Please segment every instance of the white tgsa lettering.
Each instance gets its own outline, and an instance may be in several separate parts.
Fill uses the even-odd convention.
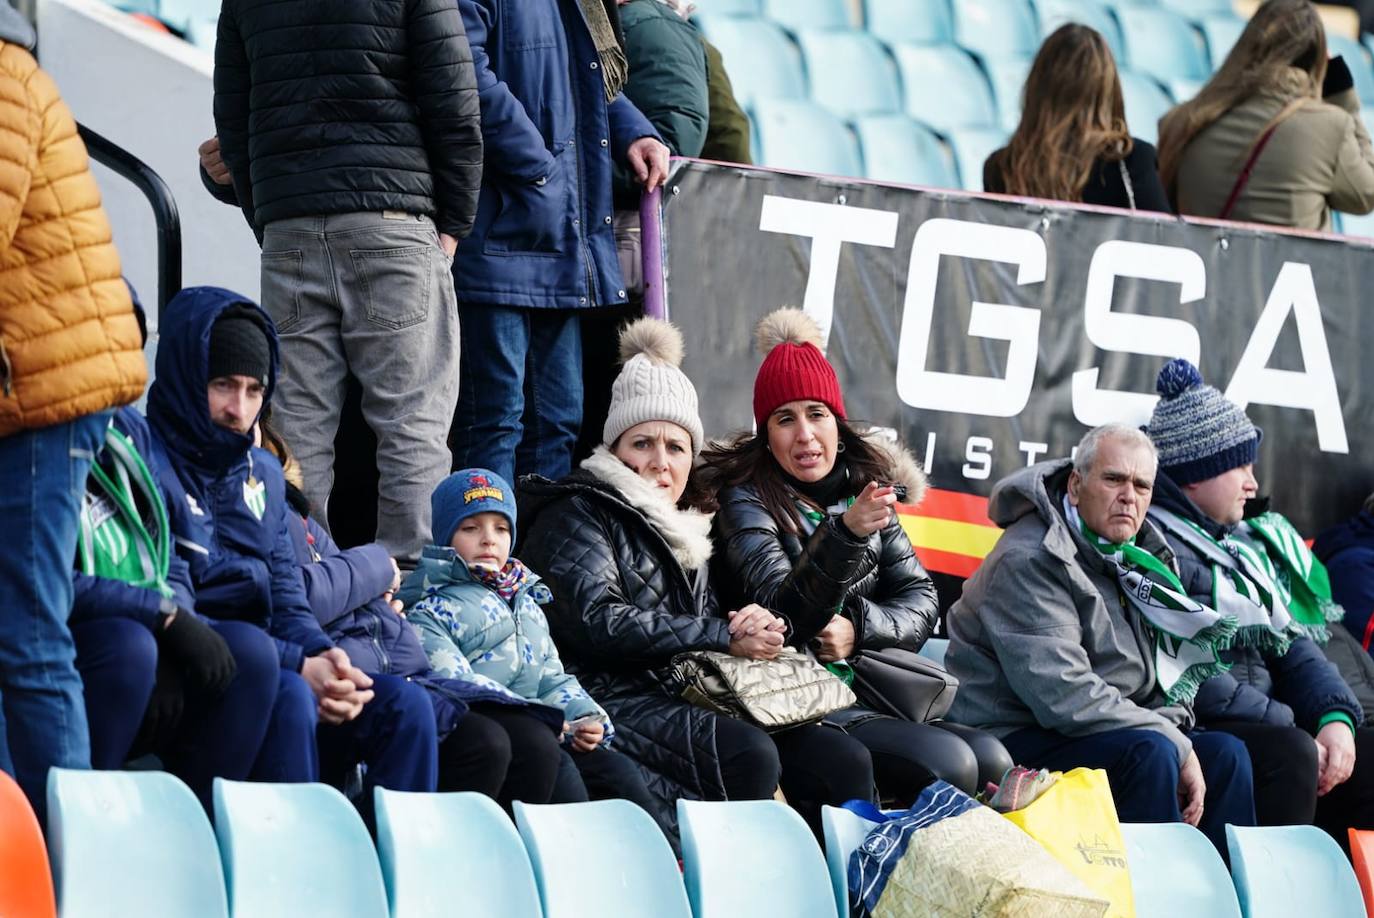
[[[1007,418],[1019,414],[1028,402],[1032,389],[1038,352],[1039,309],[975,301],[971,305],[968,333],[971,337],[1009,341],[1005,377],[995,378],[926,370],[940,259],[946,255],[1017,264],[1017,285],[1041,283],[1046,277],[1047,253],[1042,238],[1030,230],[939,218],[926,221],[917,231],[911,256],[899,344],[896,386],[900,399],[915,408]]]
[[[979,436],[972,436],[966,441],[965,456],[966,461],[961,470],[964,478],[974,480],[985,480],[990,477],[992,464],[992,454],[995,444],[991,438]]]
[[[1310,266],[1300,263],[1284,262],[1263,310],[1226,391],[1226,397],[1243,408],[1253,403],[1310,410],[1314,416],[1319,448],[1326,452],[1347,454],[1349,447],[1336,381]],[[1268,368],[1290,309],[1294,315],[1304,370],[1300,372]]]
[[[1200,256],[1190,249],[1115,240],[1102,243],[1095,251],[1089,269],[1084,302],[1085,333],[1090,341],[1102,350],[1167,358],[1182,357],[1200,366],[1201,342],[1195,326],[1181,319],[1120,313],[1111,311],[1116,278],[1125,277],[1180,284],[1180,305],[1198,301],[1206,294],[1206,268]],[[1142,424],[1148,421],[1158,395],[1098,389],[1099,367],[1074,372],[1071,386],[1074,417],[1088,428],[1111,422]]]
[[[802,307],[820,326],[823,342],[828,342],[833,317],[835,288],[842,245],[846,242],[890,248],[895,246],[899,215],[894,212],[792,199],[773,195],[764,195],[759,227],[762,231],[809,237],[812,241],[807,283]]]

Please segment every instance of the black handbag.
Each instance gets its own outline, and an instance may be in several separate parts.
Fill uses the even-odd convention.
[[[959,681],[936,662],[913,652],[897,648],[865,650],[849,661],[854,673],[853,688],[861,704],[875,711],[915,723],[925,723],[942,717],[951,707]]]

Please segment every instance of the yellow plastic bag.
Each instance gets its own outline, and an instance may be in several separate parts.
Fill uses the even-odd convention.
[[[1042,795],[1025,808],[1005,814],[1006,818],[1024,830],[1060,862],[1098,894],[1112,903],[1106,918],[1135,918],[1133,896],[1125,846],[1106,774],[1103,770],[1080,768],[1057,775],[1058,780]]]

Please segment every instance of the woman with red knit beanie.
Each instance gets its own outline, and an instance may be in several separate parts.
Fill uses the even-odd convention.
[[[720,491],[713,531],[717,551],[713,563],[722,600],[731,603],[755,602],[788,621],[787,644],[809,649],[841,678],[853,678],[848,663],[866,649],[919,650],[937,626],[938,604],[935,587],[920,564],[895,514],[895,503],[918,504],[926,488],[925,475],[909,452],[878,434],[858,431],[848,420],[838,377],[821,350],[822,340],[815,322],[799,309],[777,309],[759,323],[756,340],[764,358],[755,381],[753,404],[756,429],[703,453],[703,478]],[[870,749],[880,796],[906,804],[936,777],[974,794],[988,781],[997,782],[1013,763],[1000,741],[985,733],[955,724],[907,722],[860,706],[830,715],[827,722],[849,733]]]

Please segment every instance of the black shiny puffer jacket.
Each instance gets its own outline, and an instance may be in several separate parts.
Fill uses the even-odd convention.
[[[214,114],[223,160],[232,173],[238,200],[259,236],[267,223],[293,217],[390,210],[433,216],[439,231],[461,238],[471,232],[481,181],[483,154],[479,103],[471,53],[456,2],[447,0],[224,0],[218,21],[214,81]]]
[[[675,655],[690,650],[729,650],[728,622],[719,615],[704,566],[710,552],[709,518],[694,514],[700,527],[694,570],[682,564],[683,546],[670,544],[664,533],[682,513],[669,507],[666,516],[654,520],[615,486],[584,470],[555,483],[532,475],[521,481],[519,491],[520,544],[516,555],[550,585],[554,600],[544,610],[565,667],[608,712],[617,730],[614,747],[634,758],[644,768],[649,787],[661,804],[660,824],[676,825],[675,799],[724,799],[725,791],[715,750],[715,715],[679,700],[669,664]],[[637,477],[612,459],[626,476]]]
[[[814,638],[838,611],[853,623],[856,635],[855,652],[896,647],[917,652],[938,626],[939,610],[936,588],[919,561],[896,515],[883,530],[865,538],[855,537],[834,514],[816,524],[803,517],[804,532],[793,533],[771,516],[751,485],[722,489],[714,522],[715,554],[712,573],[721,604],[732,609],[754,602],[787,619],[790,627],[788,644],[801,648]],[[909,480],[907,500],[915,504],[924,492],[924,477],[908,466],[900,469]],[[842,724],[852,719],[844,712],[827,719]]]

